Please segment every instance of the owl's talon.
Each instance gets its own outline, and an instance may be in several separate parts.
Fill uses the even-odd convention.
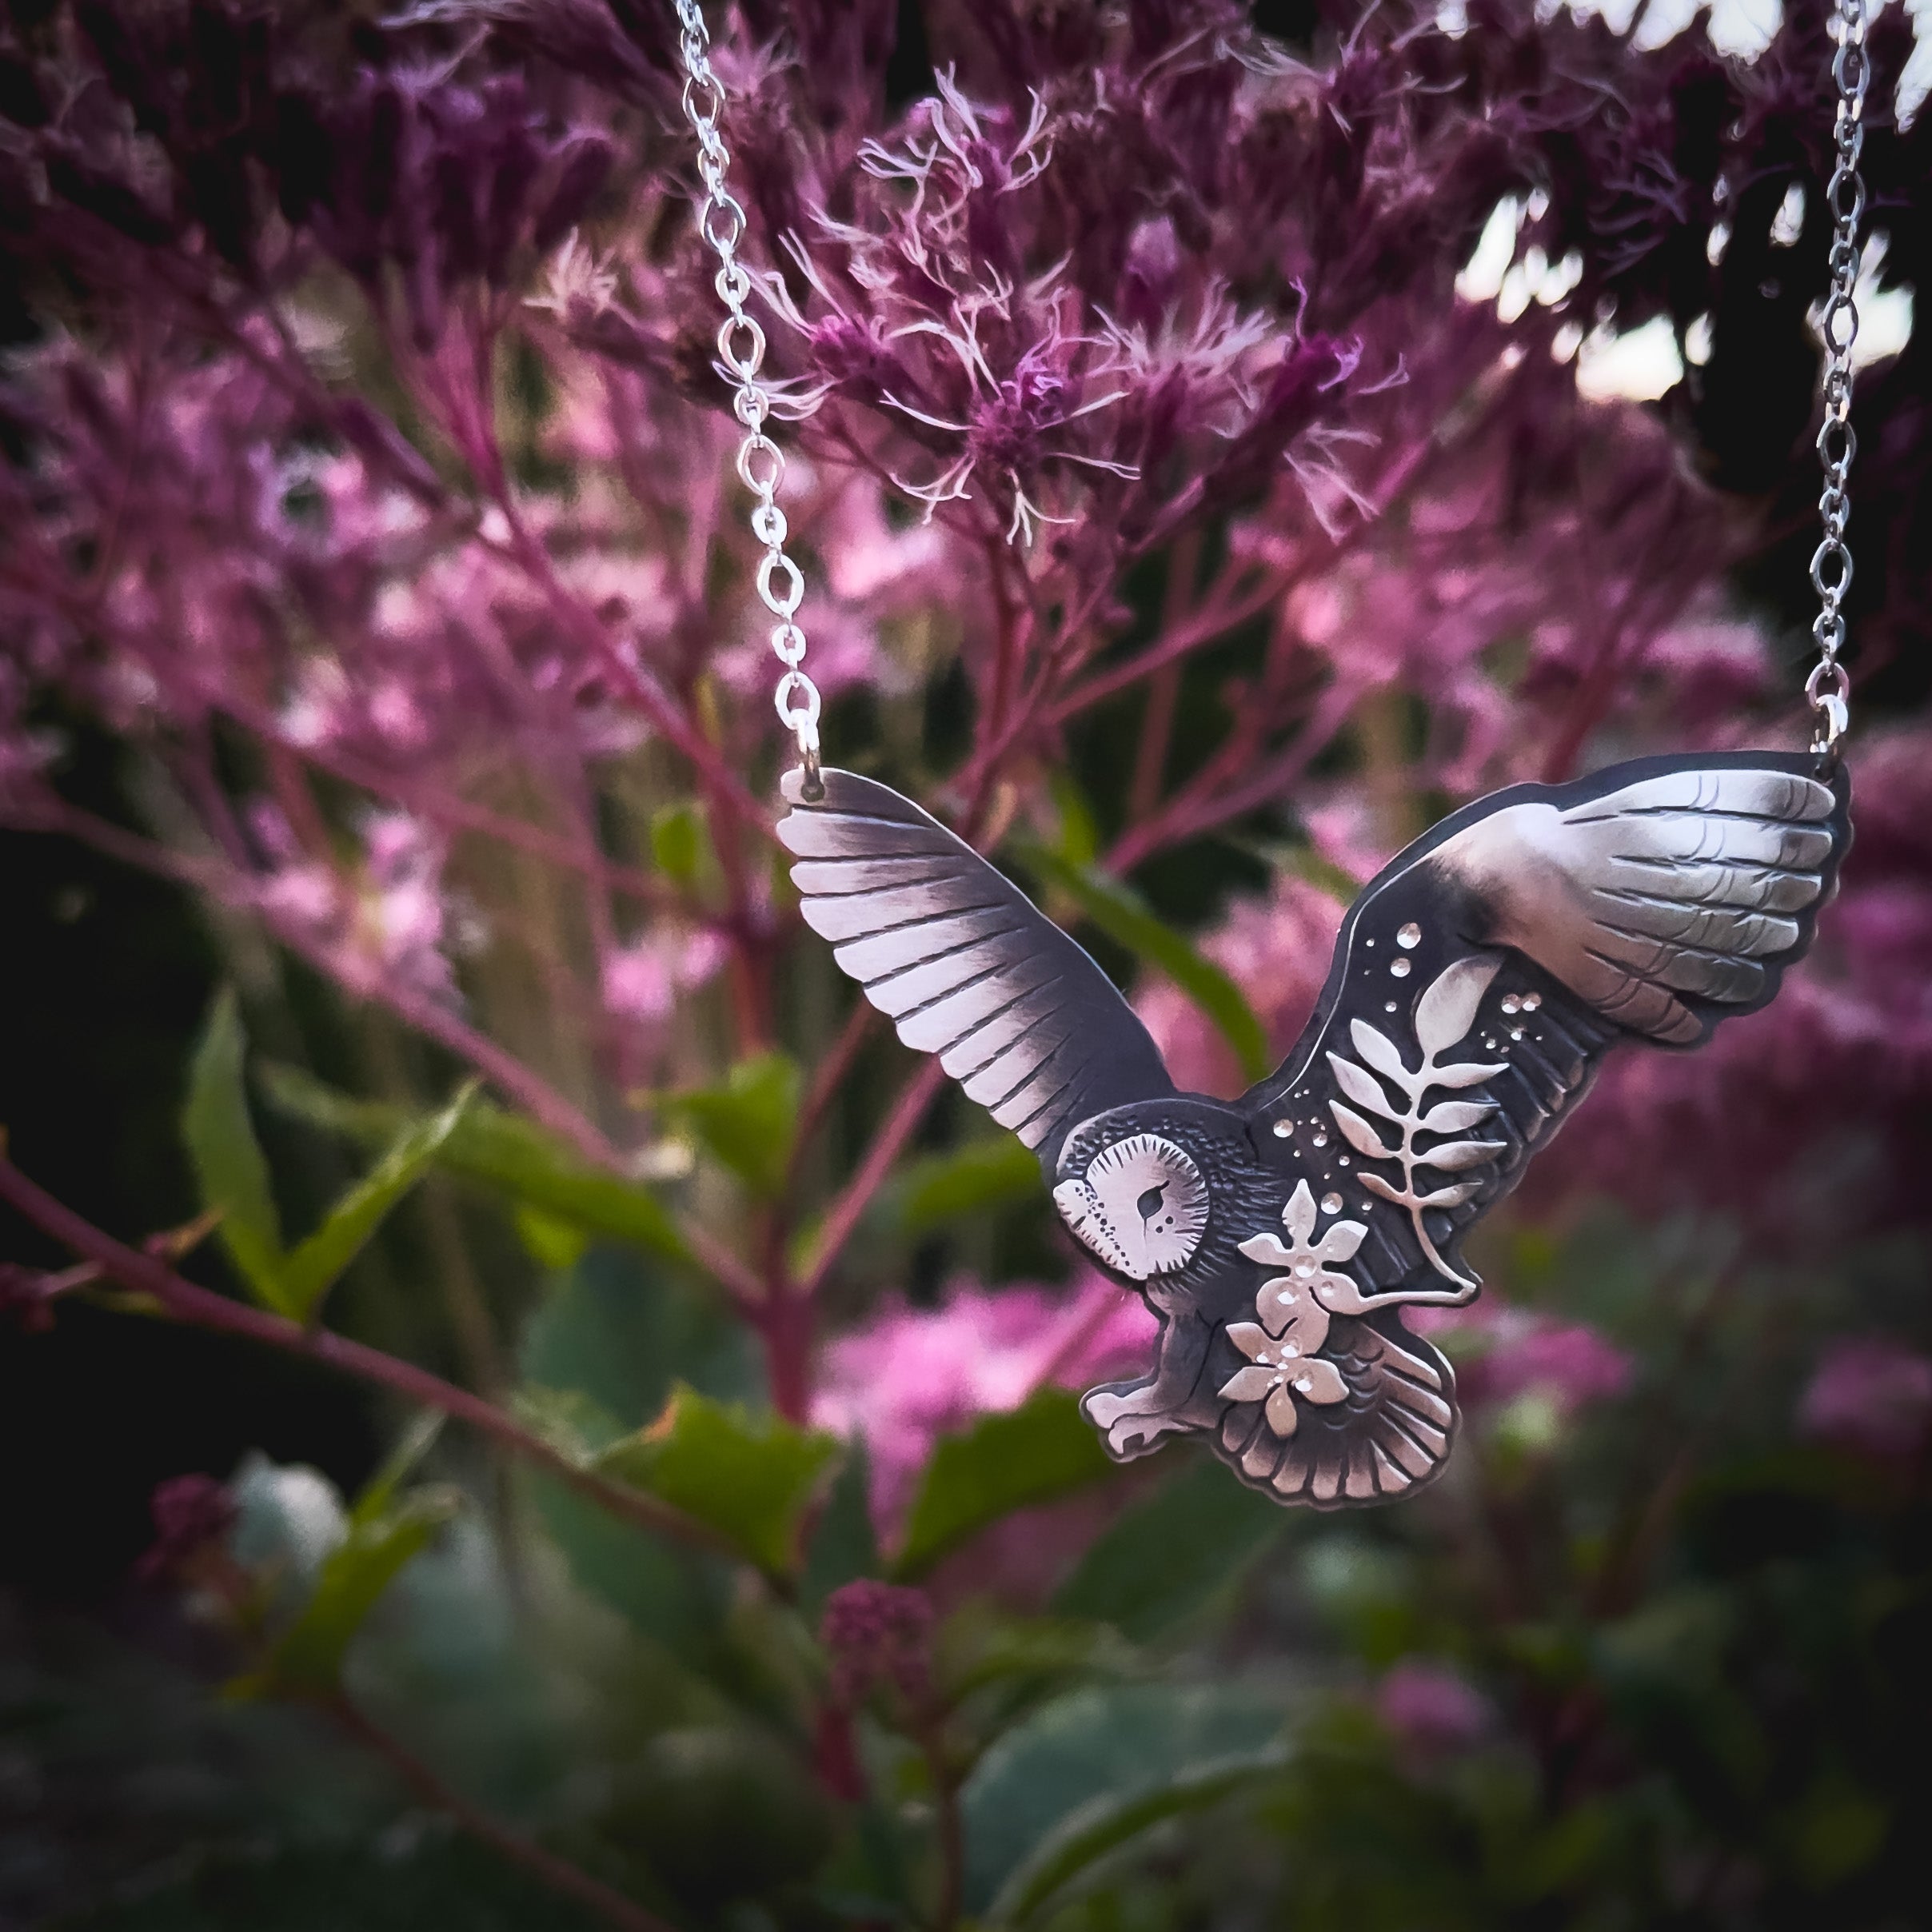
[[[1123,1395],[1100,1390],[1090,1395],[1082,1405],[1088,1421],[1101,1431],[1109,1455],[1124,1462],[1152,1452],[1168,1435],[1184,1431],[1188,1426],[1180,1416],[1164,1409],[1148,1409],[1142,1406],[1147,1391]]]

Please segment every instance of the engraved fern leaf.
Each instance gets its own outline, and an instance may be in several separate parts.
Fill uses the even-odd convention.
[[[1474,1197],[1479,1184],[1468,1180],[1426,1188],[1417,1180],[1421,1169],[1447,1176],[1479,1167],[1506,1149],[1507,1142],[1450,1137],[1425,1150],[1419,1144],[1421,1136],[1465,1136],[1498,1109],[1490,1100],[1447,1100],[1424,1108],[1430,1093],[1475,1087],[1505,1071],[1503,1065],[1472,1062],[1439,1063],[1467,1037],[1502,961],[1495,954],[1473,954],[1450,965],[1423,993],[1415,1008],[1415,1028],[1421,1064],[1411,1070],[1395,1041],[1359,1018],[1351,1024],[1351,1039],[1359,1062],[1331,1050],[1327,1057],[1344,1100],[1330,1100],[1329,1109],[1340,1133],[1365,1160],[1395,1164],[1401,1172],[1399,1183],[1366,1170],[1359,1178],[1368,1190],[1407,1210],[1421,1249],[1435,1271],[1457,1287],[1444,1300],[1465,1301],[1479,1284],[1448,1266],[1423,1224],[1425,1211],[1452,1209]],[[1396,1136],[1391,1144],[1367,1116],[1389,1124]],[[1437,1299],[1405,1292],[1401,1299]]]

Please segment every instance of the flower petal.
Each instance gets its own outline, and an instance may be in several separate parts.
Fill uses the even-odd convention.
[[[1271,1232],[1265,1232],[1248,1238],[1239,1244],[1239,1251],[1264,1267],[1281,1267],[1290,1266],[1296,1258],[1294,1251],[1283,1245],[1278,1236]]]
[[[1313,1196],[1307,1181],[1303,1180],[1298,1183],[1295,1189],[1283,1211],[1283,1223],[1292,1236],[1296,1248],[1305,1248],[1317,1221],[1317,1209]]]
[[[1251,1365],[1239,1369],[1218,1391],[1221,1398],[1239,1402],[1256,1402],[1269,1397],[1282,1386],[1279,1372],[1267,1367]]]
[[[1243,1322],[1229,1323],[1227,1331],[1229,1339],[1251,1361],[1278,1365],[1279,1359],[1279,1353],[1265,1330],[1256,1323]]]
[[[1367,1225],[1359,1222],[1344,1220],[1334,1223],[1313,1251],[1316,1260],[1330,1263],[1346,1261],[1352,1258],[1367,1235]]]
[[[1295,1434],[1299,1419],[1293,1396],[1285,1385],[1278,1385],[1268,1397],[1264,1411],[1267,1424],[1275,1435],[1285,1439]]]
[[[1264,1282],[1256,1297],[1256,1308],[1262,1323],[1271,1335],[1280,1337],[1296,1316],[1311,1312],[1315,1306],[1306,1286],[1291,1277],[1275,1277]]]
[[[1295,1393],[1308,1402],[1324,1406],[1343,1401],[1347,1394],[1347,1386],[1335,1364],[1325,1359],[1315,1359],[1298,1363],[1291,1381]]]

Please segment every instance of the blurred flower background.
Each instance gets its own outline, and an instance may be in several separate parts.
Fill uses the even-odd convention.
[[[1427,1324],[1459,1367],[1468,1423],[1446,1479],[1411,1503],[1342,1519],[1279,1512],[1182,1448],[1117,1471],[1075,1412],[1076,1391],[1142,1359],[1152,1322],[1076,1256],[1028,1156],[873,1023],[798,919],[771,830],[779,745],[667,0],[9,0],[0,34],[0,847],[7,896],[0,1083],[0,1928],[928,1926],[1897,1930],[1922,1923],[1932,1655],[1931,976],[1932,373],[1912,313],[1932,239],[1932,123],[1903,6],[1874,17],[1854,503],[1857,844],[1813,956],[1774,1005],[1693,1057],[1623,1057],[1482,1239],[1483,1301]],[[1184,1085],[1235,1092],[1299,1030],[1347,897],[1400,844],[1478,792],[1647,752],[1800,741],[1830,111],[1827,9],[1594,15],[1510,0],[748,0],[709,10],[788,464],[784,487],[831,756],[917,796],[1030,885],[1131,991]]]

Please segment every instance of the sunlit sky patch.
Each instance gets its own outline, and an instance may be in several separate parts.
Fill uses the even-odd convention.
[[[1594,399],[1656,400],[1682,379],[1685,360],[1668,320],[1659,317],[1632,330],[1566,329],[1558,337],[1559,353],[1577,355],[1579,390]],[[1552,263],[1536,248],[1514,260],[1525,205],[1513,196],[1501,202],[1493,211],[1457,283],[1458,293],[1469,301],[1495,302],[1503,321],[1514,321],[1535,301],[1553,305],[1575,285],[1580,265],[1573,257]],[[1866,245],[1856,297],[1861,325],[1853,353],[1857,367],[1898,353],[1910,337],[1914,321],[1914,293],[1909,286],[1879,290],[1875,278],[1885,251],[1883,237]],[[1719,50],[1749,59],[1763,52],[1782,21],[1782,0],[1714,0],[1710,36]],[[1910,6],[1918,44],[1899,84],[1898,106],[1902,118],[1910,118],[1932,90],[1932,0]],[[1661,46],[1692,23],[1700,0],[1649,0],[1635,38],[1640,47]],[[1599,15],[1619,30],[1627,26],[1643,0],[1571,0],[1579,15]],[[1709,355],[1709,319],[1700,316],[1689,327],[1685,345],[1694,363]],[[1802,190],[1795,190],[1779,215],[1780,239],[1795,237],[1803,213]]]

